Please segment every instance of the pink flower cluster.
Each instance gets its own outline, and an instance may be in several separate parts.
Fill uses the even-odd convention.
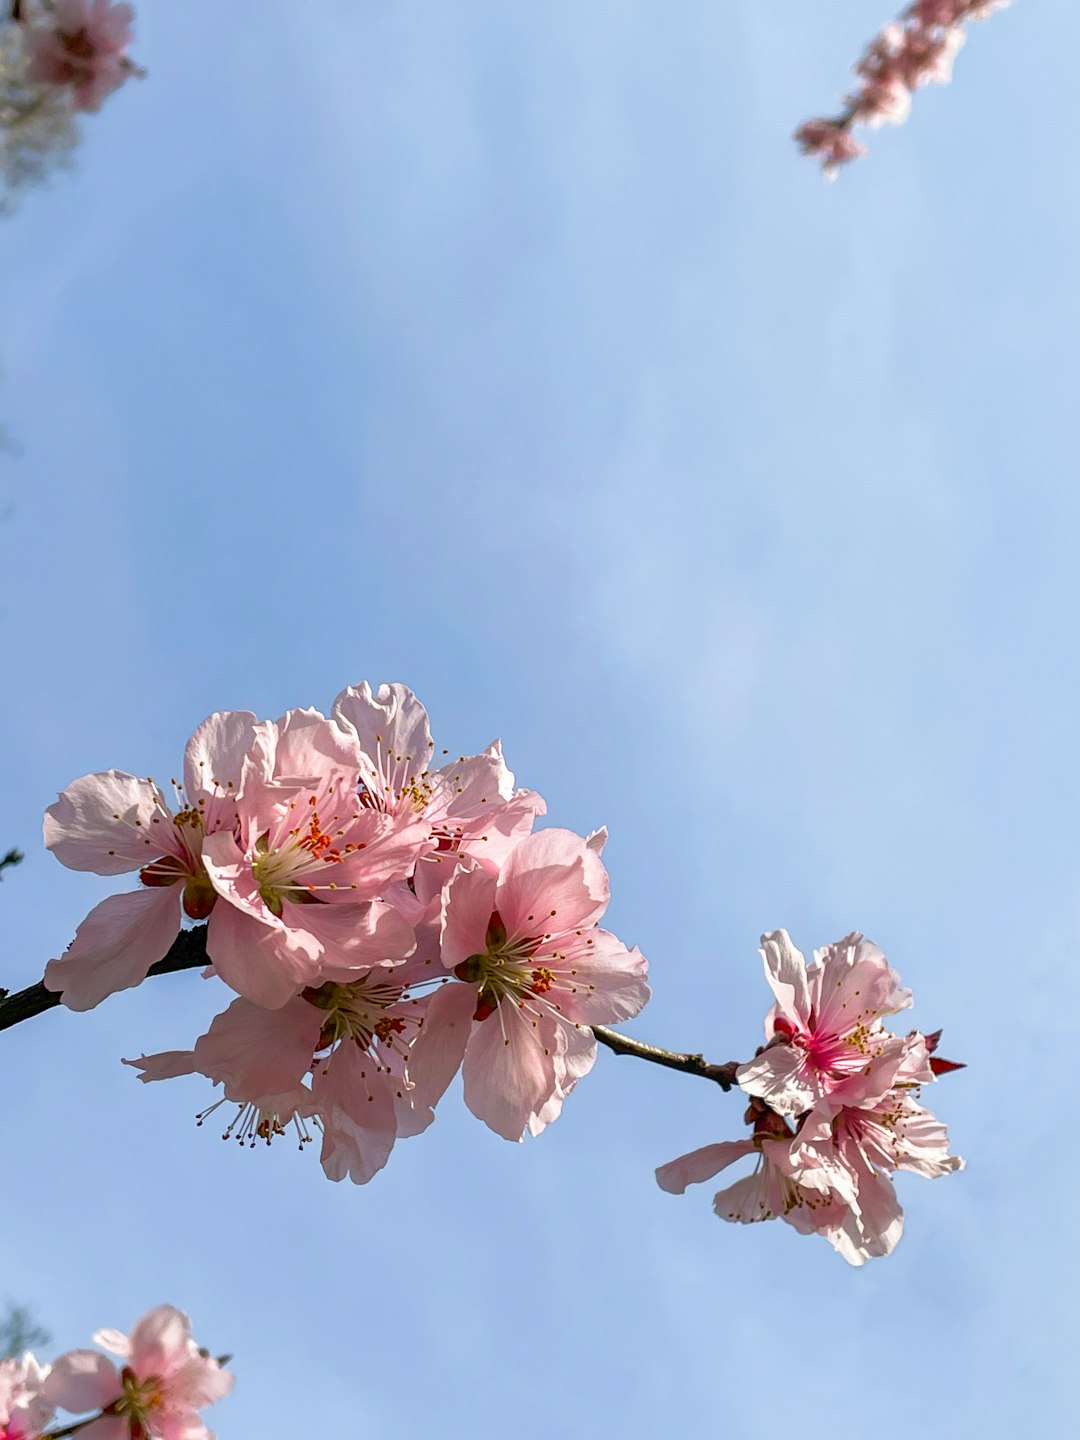
[[[361,684],[339,694],[328,719],[315,710],[292,710],[275,722],[244,712],[215,713],[194,731],[169,796],[158,783],[113,770],[77,779],[45,813],[45,843],[66,866],[107,875],[137,872],[140,888],[104,899],[84,920],[65,956],[48,964],[44,983],[79,1011],[141,981],[175,942],[184,916],[205,921],[209,970],[237,996],[191,1048],[132,1060],[146,1082],[196,1072],[208,1077],[238,1109],[225,1134],[250,1145],[293,1129],[302,1147],[320,1131],[322,1166],[331,1178],[366,1182],[385,1164],[396,1139],[426,1130],[437,1102],[460,1067],[467,1106],[499,1134],[514,1141],[543,1129],[596,1058],[592,1025],[635,1016],[649,997],[645,959],[598,925],[610,898],[601,831],[585,839],[564,829],[532,829],[547,807],[534,791],[516,789],[497,742],[478,755],[436,762],[426,711],[406,686]]]
[[[901,1235],[904,1217],[890,1176],[907,1169],[932,1179],[962,1168],[963,1160],[949,1154],[947,1129],[919,1101],[920,1087],[959,1065],[933,1056],[940,1035],[894,1034],[884,1028],[883,1019],[911,1005],[911,996],[877,947],[857,933],[816,952],[810,966],[782,929],[762,937],[762,958],[776,1002],[766,1017],[766,1043],[754,1060],[737,1068],[736,1079],[751,1101],[745,1118],[752,1131],[745,1139],[709,1145],[657,1169],[657,1180],[663,1189],[681,1194],[688,1184],[705,1181],[741,1158],[755,1157],[754,1172],[717,1193],[713,1208],[722,1219],[746,1223],[781,1217],[801,1232],[822,1234],[853,1266],[891,1252]]]
[[[793,136],[804,153],[820,159],[826,177],[833,180],[842,165],[867,153],[865,147],[852,137],[851,128],[858,123],[873,127],[904,122],[909,114],[913,91],[930,83],[948,84],[955,57],[965,40],[964,23],[985,18],[1008,4],[1011,0],[913,0],[896,21],[887,24],[869,45],[854,69],[860,83],[855,93],[847,97],[844,110],[836,118],[816,118],[804,123]]]
[[[171,1305],[158,1306],[142,1317],[128,1336],[112,1329],[96,1332],[94,1342],[123,1360],[119,1367],[95,1350],[74,1350],[61,1356],[52,1366],[41,1366],[29,1352],[20,1359],[0,1361],[0,1440],[39,1440],[58,1407],[77,1415],[96,1412],[74,1426],[63,1426],[62,1434],[76,1434],[87,1440],[215,1440],[197,1412],[230,1393],[234,1377],[192,1339],[189,1318]]]
[[[135,10],[130,4],[99,0],[54,0],[47,10],[28,16],[24,23],[26,49],[29,61],[27,79],[35,83],[69,89],[75,109],[97,112],[106,98],[138,70],[125,54],[131,42]]]

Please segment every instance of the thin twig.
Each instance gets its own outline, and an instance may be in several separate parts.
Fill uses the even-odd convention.
[[[604,1026],[592,1026],[593,1033],[597,1040],[617,1054],[631,1056],[715,1082],[726,1092],[731,1090],[736,1082],[736,1073],[740,1063],[734,1061],[721,1064],[708,1063],[701,1054],[672,1052],[632,1039]]]
[[[714,1082],[726,1092],[734,1088],[739,1061],[716,1064],[708,1063],[701,1054],[673,1052],[632,1039],[605,1026],[592,1026],[595,1039],[617,1054],[631,1056]],[[0,1031],[60,1005],[60,994],[46,989],[40,982],[14,994],[0,990]],[[168,974],[201,967],[209,963],[206,951],[206,924],[180,932],[166,956],[149,969],[149,976]]]

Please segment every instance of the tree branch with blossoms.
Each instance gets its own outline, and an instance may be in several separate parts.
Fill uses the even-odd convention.
[[[541,1134],[592,1067],[600,1047],[744,1092],[750,1134],[659,1168],[658,1183],[676,1191],[745,1155],[756,1163],[753,1173],[716,1197],[718,1213],[731,1220],[778,1218],[825,1237],[853,1264],[890,1251],[901,1231],[891,1176],[904,1168],[935,1176],[959,1168],[943,1126],[916,1102],[919,1088],[955,1066],[934,1057],[938,1035],[892,1034],[883,1021],[912,1003],[880,950],[857,933],[825,947],[808,966],[783,930],[762,937],[765,973],[775,997],[763,1044],[745,1065],[661,1049],[611,1028],[636,1017],[650,998],[645,957],[600,924],[611,897],[603,829],[586,836],[536,825],[548,808],[540,794],[517,786],[497,741],[475,755],[436,754],[425,708],[405,685],[343,689],[329,713],[297,708],[270,722],[245,711],[216,712],[197,727],[169,786],[111,769],[74,780],[45,812],[44,843],[68,868],[138,879],[138,888],[107,897],[86,916],[64,954],[48,963],[42,983],[0,999],[0,1030],[58,1005],[82,1012],[152,976],[197,968],[232,992],[232,999],[191,1047],[126,1060],[146,1083],[197,1073],[222,1091],[197,1117],[200,1125],[227,1104],[223,1136],[249,1148],[291,1132],[302,1150],[317,1141],[327,1177],[366,1184],[385,1166],[396,1143],[427,1130],[453,1078],[461,1073],[466,1108],[507,1141]]]
[[[872,128],[904,122],[909,114],[914,91],[931,83],[944,84],[950,82],[955,56],[966,40],[965,26],[1005,8],[1012,0],[912,0],[895,21],[885,25],[853,67],[859,83],[854,93],[846,97],[842,110],[832,118],[818,117],[805,122],[793,135],[804,154],[820,159],[826,179],[835,179],[840,167],[868,153],[851,132],[858,124]]]
[[[141,1317],[128,1336],[111,1328],[94,1333],[94,1342],[123,1361],[119,1366],[100,1352],[82,1348],[67,1352],[51,1364],[41,1364],[31,1352],[0,1361],[0,1435],[7,1440],[65,1440],[80,1433],[93,1440],[148,1440],[152,1437],[184,1435],[185,1440],[215,1440],[198,1413],[231,1392],[234,1378],[224,1367],[230,1357],[214,1358],[192,1339],[189,1317],[171,1305],[160,1305]],[[49,1429],[58,1408],[83,1417]]]
[[[80,140],[77,114],[98,112],[106,99],[128,79],[145,73],[126,54],[132,38],[133,6],[101,0],[14,0],[0,19],[0,211],[11,207],[11,197],[67,161]]]

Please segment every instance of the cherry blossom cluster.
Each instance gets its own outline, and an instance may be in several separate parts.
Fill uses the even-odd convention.
[[[909,114],[913,92],[924,85],[950,82],[954,59],[965,40],[964,24],[985,18],[1009,4],[1011,0],[913,0],[896,20],[883,27],[854,67],[859,82],[856,91],[845,99],[844,110],[833,118],[814,118],[804,123],[794,134],[804,154],[820,159],[826,178],[834,179],[841,166],[866,154],[866,148],[852,136],[853,126],[861,124],[874,128],[903,122]]]
[[[963,1160],[950,1154],[946,1127],[919,1103],[920,1088],[960,1065],[935,1056],[939,1033],[898,1035],[885,1030],[883,1019],[910,1006],[911,996],[878,948],[857,933],[818,951],[809,967],[784,929],[762,936],[762,958],[775,1001],[765,1020],[766,1043],[751,1062],[738,1067],[734,1077],[750,1100],[745,1119],[752,1129],[746,1138],[707,1145],[656,1170],[662,1189],[682,1194],[688,1184],[706,1181],[741,1158],[755,1157],[754,1172],[717,1193],[713,1208],[722,1219],[745,1223],[781,1218],[803,1233],[821,1234],[854,1266],[891,1251],[901,1236],[904,1217],[890,1176],[902,1169],[934,1179],[962,1168]]]
[[[127,4],[112,4],[107,0],[18,0],[0,21],[0,182],[9,194],[41,178],[51,166],[65,159],[78,142],[75,112],[99,110],[104,100],[130,76],[142,73],[126,54],[132,39],[133,8]]]
[[[173,1306],[161,1305],[141,1317],[128,1336],[114,1329],[97,1331],[93,1341],[123,1362],[119,1366],[98,1351],[79,1349],[65,1353],[50,1366],[40,1364],[32,1354],[0,1361],[0,1440],[47,1440],[51,1437],[78,1435],[83,1440],[214,1440],[198,1412],[229,1394],[234,1377],[192,1339],[189,1318]],[[84,1419],[49,1430],[58,1408]]]
[[[185,920],[204,921],[208,971],[236,994],[192,1048],[131,1060],[145,1082],[197,1072],[223,1088],[222,1100],[237,1107],[224,1135],[251,1146],[291,1130],[302,1147],[321,1135],[321,1164],[331,1178],[365,1183],[385,1164],[397,1138],[419,1134],[434,1120],[434,1107],[460,1068],[467,1107],[498,1134],[514,1141],[543,1130],[596,1058],[594,1026],[635,1016],[649,997],[645,959],[598,925],[610,898],[601,831],[584,838],[564,829],[533,829],[547,808],[538,794],[516,787],[497,742],[475,756],[436,758],[425,709],[406,686],[362,684],[339,693],[330,715],[300,709],[268,722],[248,712],[216,712],[197,728],[186,747],[181,775],[167,786],[115,770],[83,776],[45,812],[45,843],[67,867],[105,875],[136,874],[139,888],[104,899],[83,921],[65,955],[48,963],[44,984],[74,1010],[87,1010],[117,991],[137,985],[170,951]]]

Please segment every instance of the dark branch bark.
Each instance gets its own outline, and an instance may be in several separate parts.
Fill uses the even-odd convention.
[[[732,1089],[736,1082],[735,1075],[740,1063],[732,1061],[721,1064],[707,1063],[701,1054],[671,1052],[632,1039],[604,1026],[592,1026],[593,1032],[597,1040],[617,1054],[631,1056],[715,1082],[726,1092]]]
[[[711,1064],[700,1054],[672,1052],[632,1039],[604,1026],[593,1026],[593,1033],[599,1042],[617,1054],[630,1056],[714,1082],[725,1092],[733,1089],[738,1062]],[[48,990],[40,982],[14,994],[0,990],[0,1031],[60,1005],[60,994]],[[166,956],[150,968],[149,975],[163,975],[201,967],[208,963],[205,946],[206,925],[199,925],[189,930],[181,931]]]
[[[6,1029],[55,1007],[60,1004],[60,994],[47,990],[42,982],[38,983],[13,994],[0,990],[0,1030]],[[166,956],[150,968],[150,976],[168,974],[204,966],[208,963],[205,947],[205,924],[180,932]]]

